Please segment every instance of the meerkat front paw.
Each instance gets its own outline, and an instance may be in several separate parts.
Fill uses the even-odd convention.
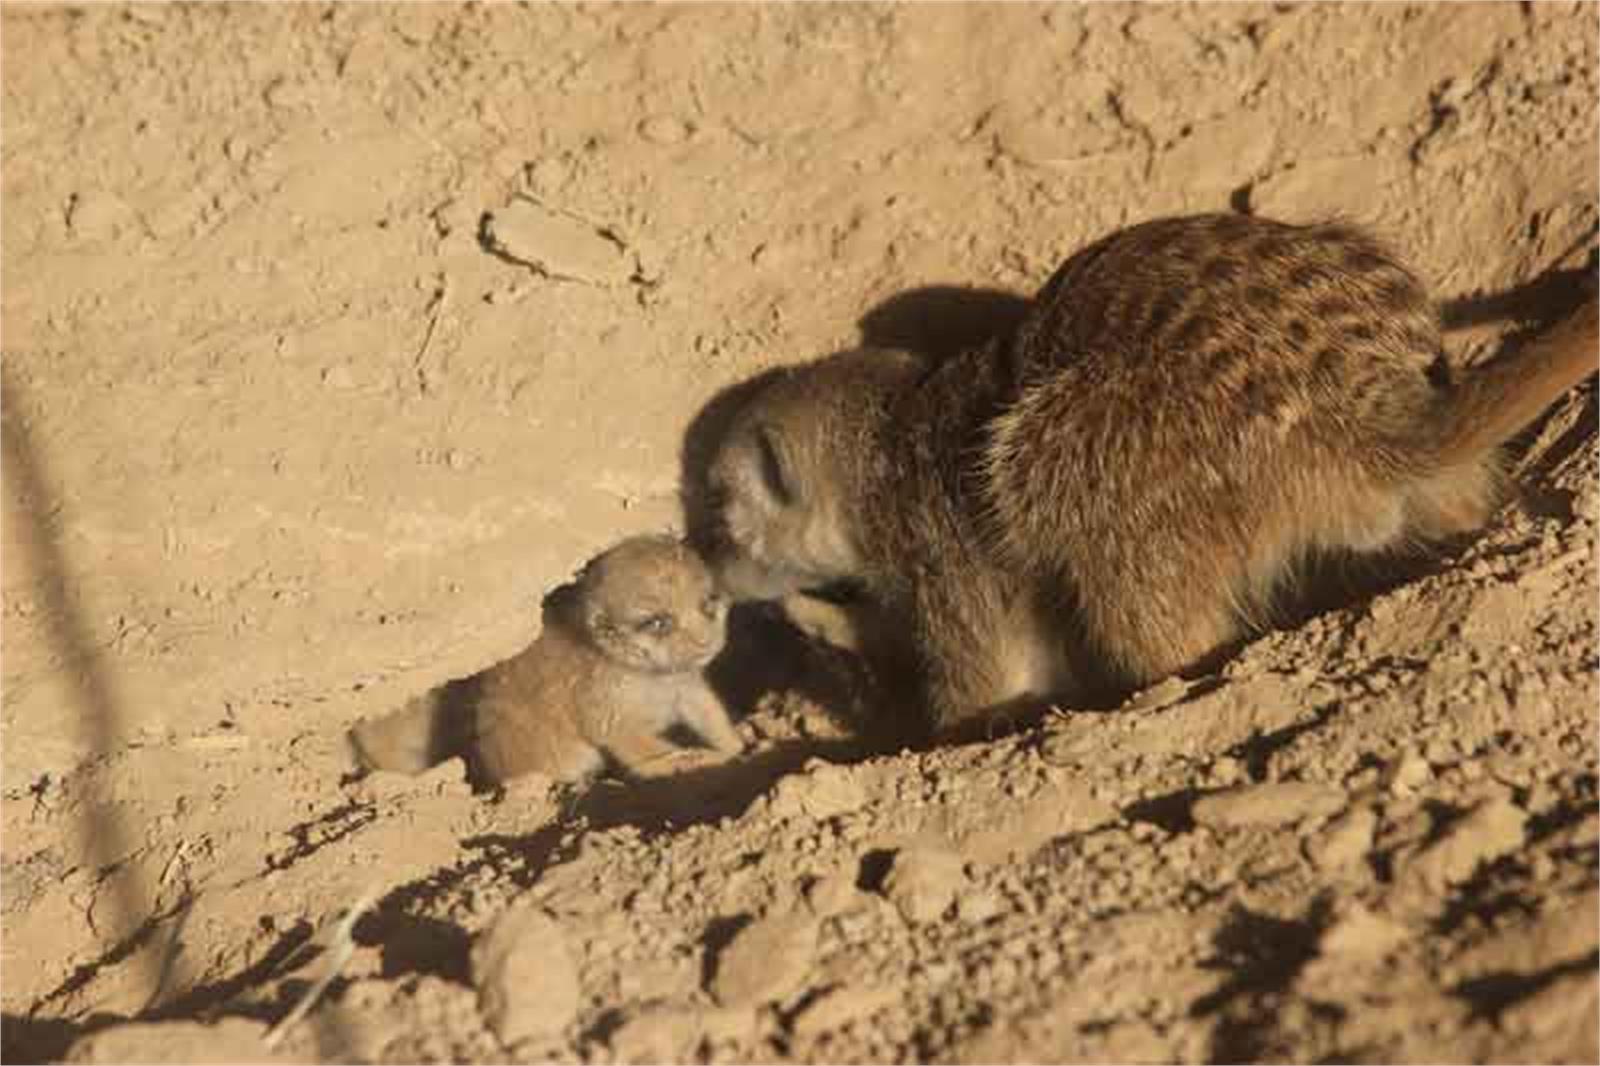
[[[790,595],[780,601],[783,615],[791,624],[808,638],[853,652],[861,652],[862,637],[860,620],[846,606],[803,592]]]

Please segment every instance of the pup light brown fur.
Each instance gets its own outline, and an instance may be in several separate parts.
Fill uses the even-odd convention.
[[[485,784],[497,784],[536,771],[562,781],[581,781],[602,770],[608,757],[630,772],[644,772],[682,750],[660,735],[672,725],[683,723],[719,752],[733,754],[743,747],[721,704],[701,673],[724,646],[727,607],[704,563],[684,544],[666,536],[627,539],[589,562],[577,581],[548,598],[540,637],[524,651],[455,686],[468,685],[469,699],[452,701],[444,685],[411,702],[393,715],[404,734],[385,734],[364,722],[351,736],[367,765],[415,773],[432,724],[436,736],[441,715],[464,714],[470,719],[463,741],[474,778]]]

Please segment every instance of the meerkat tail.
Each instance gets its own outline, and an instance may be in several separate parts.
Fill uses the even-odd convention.
[[[447,712],[444,686],[408,701],[399,708],[379,717],[360,721],[347,733],[347,742],[359,765],[369,770],[381,770],[407,774],[420,774],[442,760],[438,735],[442,716]]]
[[[1600,344],[1600,306],[1592,296],[1575,312],[1510,357],[1468,371],[1450,395],[1429,434],[1432,459],[1443,467],[1474,458],[1515,435],[1565,392],[1600,369],[1596,346]]]

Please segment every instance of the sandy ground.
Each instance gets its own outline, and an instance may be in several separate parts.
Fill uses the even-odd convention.
[[[1294,219],[1336,211],[1380,226],[1449,302],[1457,351],[1475,359],[1559,309],[1596,233],[1596,8],[1541,3],[1416,6],[4,6],[4,687],[3,1058],[93,1061],[856,1061],[1462,1060],[1597,1061],[1596,415],[1591,391],[1569,397],[1517,447],[1520,493],[1475,545],[1249,646],[1214,677],[1158,685],[1115,714],[1063,713],[1038,730],[932,753],[873,750],[841,730],[850,666],[757,615],[736,629],[728,691],[751,752],[737,763],[572,798],[534,781],[497,798],[471,794],[455,761],[420,777],[353,775],[341,738],[353,723],[513,652],[533,636],[541,594],[618,536],[677,524],[684,433],[718,391],[763,369],[871,338],[937,349],[993,329],[1066,253],[1115,226],[1170,212],[1232,208]],[[337,956],[339,915],[364,898],[351,956],[316,1007],[269,1053],[262,1039]]]

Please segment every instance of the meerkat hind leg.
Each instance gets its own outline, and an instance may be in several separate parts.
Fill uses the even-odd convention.
[[[501,784],[529,773],[539,772],[561,781],[584,781],[603,768],[604,759],[600,751],[574,730],[558,722],[530,716],[515,709],[490,708],[481,720],[475,748],[476,774],[487,784]]]
[[[1158,583],[1147,571],[1133,570],[1079,589],[1083,627],[1091,652],[1104,657],[1103,667],[1126,686],[1140,687],[1199,664],[1237,639],[1249,628],[1240,611],[1248,606],[1244,580],[1230,582],[1218,574],[1205,574],[1205,568],[1193,567],[1185,579]]]
[[[1478,531],[1486,522],[1502,492],[1504,480],[1496,455],[1441,471],[1412,485],[1405,494],[1407,532],[1422,541],[1438,541]]]
[[[946,614],[924,616],[939,623],[928,631],[924,671],[933,733],[943,739],[986,739],[1034,716],[1072,685],[1065,668],[1065,656],[1049,626],[1042,626],[1032,611],[1021,607],[1003,608],[984,598],[974,598]]]

